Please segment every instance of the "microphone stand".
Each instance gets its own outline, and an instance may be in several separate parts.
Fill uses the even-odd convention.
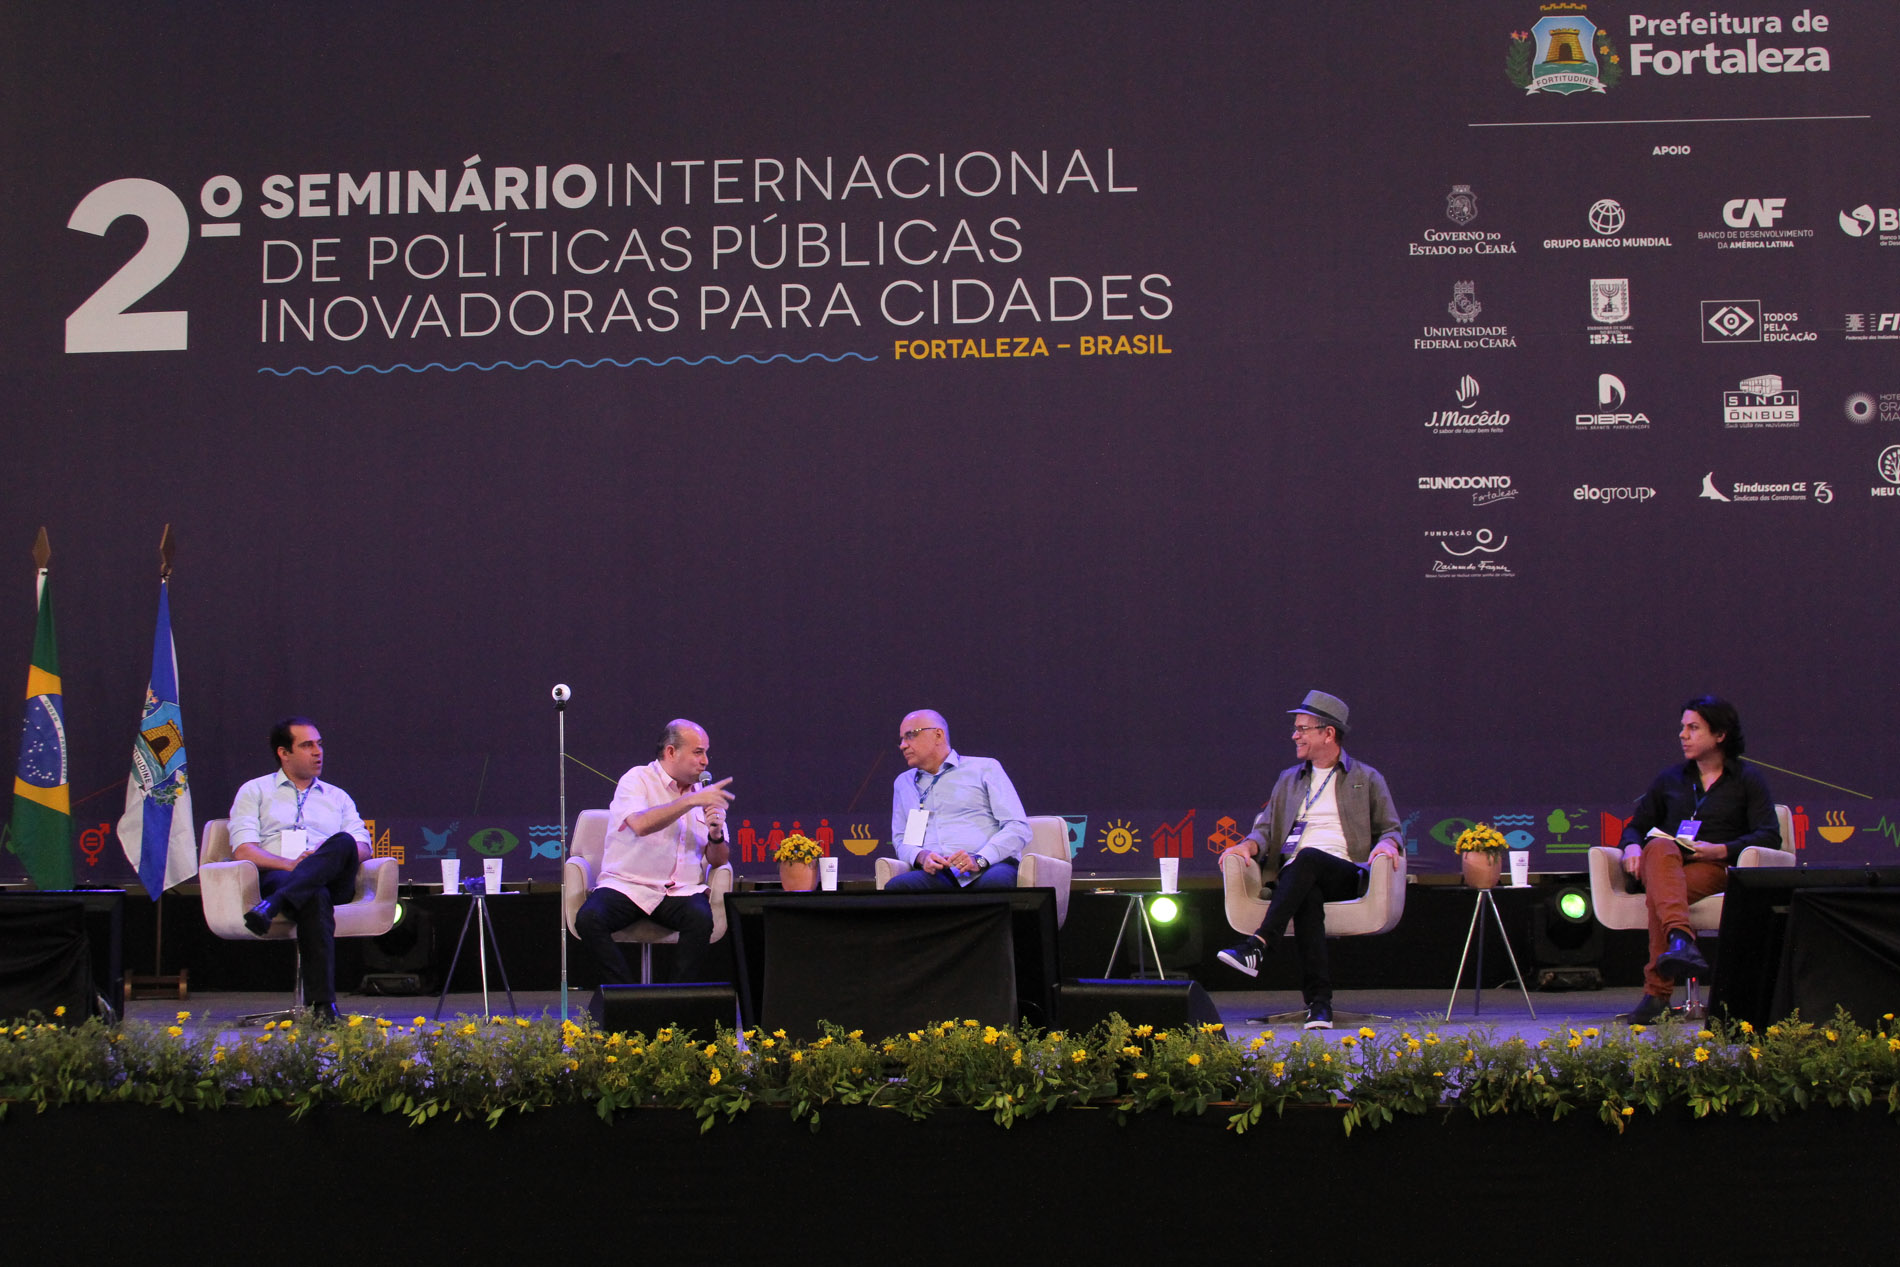
[[[565,867],[567,858],[566,807],[565,707],[571,693],[565,685],[559,685],[552,692],[557,719],[557,741],[559,825],[560,856],[562,861],[562,884],[557,890],[557,927],[560,940],[560,980],[561,1018],[564,1027],[568,1020],[568,993],[569,989],[567,933],[565,917]]]

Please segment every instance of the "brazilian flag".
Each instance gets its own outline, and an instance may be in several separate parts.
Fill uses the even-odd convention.
[[[8,848],[19,857],[38,889],[71,889],[74,885],[67,742],[50,581],[42,575],[37,627],[28,679]]]

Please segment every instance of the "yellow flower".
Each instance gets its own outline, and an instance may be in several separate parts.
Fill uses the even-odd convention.
[[[269,1042],[272,1036],[268,1033],[260,1034],[256,1042],[261,1045]]]
[[[1250,1051],[1258,1052],[1264,1048],[1267,1044],[1267,1040],[1262,1036],[1257,1035],[1250,1042],[1248,1046]],[[1131,1053],[1138,1049],[1130,1048]]]
[[[987,1045],[995,1045],[998,1041],[1001,1033],[992,1027],[986,1027],[982,1040]]]
[[[1752,1059],[1760,1060],[1761,1049],[1758,1047],[1751,1046],[1749,1050]],[[1900,1050],[1900,1042],[1894,1043],[1894,1050]]]
[[[1271,1075],[1277,1079],[1284,1075],[1286,1066],[1284,1061],[1275,1061],[1271,1068]]]
[[[1135,1028],[1134,1035],[1141,1037],[1148,1037],[1154,1033],[1154,1027],[1150,1024],[1144,1024]]]
[[[966,1027],[971,1028],[975,1028],[979,1026],[979,1022],[974,1019],[966,1019],[961,1023]]]
[[[1272,1042],[1275,1038],[1275,1033],[1269,1029],[1261,1033],[1260,1037],[1268,1042]]]
[[[175,1038],[182,1036],[183,1030],[181,1026],[175,1024],[167,1028],[166,1032],[172,1037]]]
[[[1132,1057],[1139,1057],[1141,1053],[1141,1049],[1132,1045],[1127,1045],[1122,1048],[1122,1054]]]
[[[1647,1027],[1641,1024],[1631,1024],[1629,1028],[1632,1034],[1638,1034],[1646,1031]]]
[[[267,1021],[262,1028],[266,1031],[270,1031],[274,1029],[277,1023],[274,1021]]]
[[[427,1021],[425,1017],[419,1015],[413,1018],[413,1024],[415,1028],[420,1029],[426,1025]]]
[[[1832,1042],[1838,1041],[1839,1034],[1835,1031],[1830,1029],[1825,1031],[1824,1030],[1827,1041]]]
[[[458,1034],[465,1036],[472,1035],[476,1033],[478,1029],[477,1025],[472,1022],[468,1022],[457,1031]]]
[[[1340,1045],[1348,1048],[1356,1046],[1357,1040],[1353,1037],[1349,1035],[1340,1038]]]
[[[175,1014],[175,1019],[181,1022],[189,1020],[191,1016],[190,1012],[181,1010]],[[55,1015],[64,1015],[64,1007],[56,1008]]]
[[[66,1007],[63,1005],[56,1006],[54,1015],[57,1017],[63,1017],[66,1013]],[[183,1019],[189,1014],[181,1013],[179,1018]]]
[[[1694,1058],[1698,1063],[1707,1061],[1710,1054],[1708,1050],[1699,1045],[1694,1050]]]
[[[1409,1053],[1415,1054],[1420,1051],[1422,1046],[1418,1040],[1410,1038],[1406,1039],[1406,1047]]]
[[[709,1074],[709,1085],[717,1086],[721,1080],[721,1071],[715,1066]]]
[[[1141,1071],[1136,1071],[1133,1076],[1135,1080],[1145,1080],[1149,1077],[1148,1073]]]
[[[708,1058],[714,1057],[717,1053],[717,1048],[716,1044],[708,1044],[704,1051],[704,1055]]]
[[[1376,1031],[1369,1027],[1361,1027],[1358,1033],[1362,1038],[1371,1039],[1376,1037]]]
[[[1633,1106],[1625,1105],[1620,1111],[1621,1115],[1627,1117],[1633,1116],[1635,1111]]]
[[[353,1014],[349,1016],[347,1024],[349,1028],[360,1028],[364,1019],[361,1015]]]
[[[769,1049],[777,1046],[777,1040],[769,1037],[763,1040],[762,1047]]]
[[[516,1017],[516,1024],[518,1028],[526,1028],[530,1027],[530,1021],[524,1017]]]
[[[1582,1038],[1573,1034],[1567,1041],[1567,1047],[1570,1049],[1576,1049],[1582,1045]]]
[[[790,1060],[794,1063],[799,1063],[803,1061],[804,1057],[804,1052],[795,1050],[790,1053]]]
[[[1077,1049],[1071,1051],[1071,1059],[1073,1063],[1082,1063],[1086,1061],[1087,1057],[1087,1053],[1085,1049]]]
[[[213,1063],[223,1063],[226,1055],[226,1050],[224,1046],[220,1045],[214,1049],[212,1057]]]
[[[1329,1053],[1324,1053],[1321,1058],[1323,1063],[1332,1064],[1332,1055]]]
[[[1199,1027],[1199,1031],[1204,1034],[1212,1034],[1221,1032],[1223,1028],[1222,1023],[1216,1022],[1214,1023],[1204,1023]]]
[[[1900,1052],[1900,1038],[1893,1037],[1889,1037],[1888,1042],[1891,1051]]]
[[[1198,1053],[1191,1053],[1187,1059],[1188,1065],[1198,1067],[1202,1062],[1202,1056]]]
[[[1700,1029],[1695,1036],[1698,1040],[1712,1040],[1715,1036],[1713,1032],[1707,1029]]]
[[[1594,1039],[1600,1037],[1600,1030],[1595,1027],[1588,1027],[1583,1032],[1583,1037],[1590,1039]]]
[[[567,1070],[570,1072],[577,1072],[580,1066],[577,1061],[570,1059],[567,1065]]]
[[[617,1063],[618,1057],[614,1055],[610,1054],[605,1057],[605,1063]]]
[[[784,1039],[788,1036],[783,1028],[773,1031],[773,1037],[780,1039]]]
[[[909,1041],[916,1043],[921,1041],[921,1037],[920,1033],[916,1031],[913,1031],[908,1034]]]
[[[848,1039],[855,1041],[861,1039],[864,1032],[860,1029],[851,1030],[847,1035]]]
[[[1021,1066],[1023,1062],[1021,1049],[1016,1049],[1011,1052],[1012,1065]]]

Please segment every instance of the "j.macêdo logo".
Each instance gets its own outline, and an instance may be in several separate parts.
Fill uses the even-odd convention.
[[[1509,81],[1529,94],[1548,93],[1604,92],[1620,83],[1623,75],[1622,58],[1606,30],[1588,19],[1586,4],[1552,3],[1539,6],[1544,15],[1527,30],[1512,31],[1504,71]]]

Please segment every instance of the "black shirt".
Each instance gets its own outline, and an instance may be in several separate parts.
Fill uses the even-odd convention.
[[[1727,762],[1713,786],[1703,793],[1697,764],[1689,762],[1663,770],[1638,802],[1621,839],[1624,846],[1643,843],[1652,827],[1675,833],[1684,819],[1700,818],[1701,826],[1696,838],[1701,843],[1727,845],[1727,865],[1737,865],[1743,849],[1753,846],[1781,848],[1782,844],[1773,800],[1763,775],[1744,761]]]

